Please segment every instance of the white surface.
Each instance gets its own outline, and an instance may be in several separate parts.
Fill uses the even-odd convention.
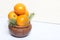
[[[46,22],[55,23],[59,23],[60,25],[60,0],[1,0],[0,3],[0,19],[2,17],[6,17],[7,19],[7,16],[9,12],[9,11],[13,10],[14,5],[18,3],[22,3],[26,5],[26,6],[29,11],[29,13],[30,13],[34,12],[35,14],[34,19],[33,17],[33,21],[39,21]]]
[[[8,23],[6,18],[1,18],[0,23],[0,40],[60,40],[60,25],[52,24],[39,22],[33,21],[31,22],[32,26],[32,29],[29,35],[30,36],[28,36],[24,38],[16,38],[10,35],[9,32],[8,27]]]

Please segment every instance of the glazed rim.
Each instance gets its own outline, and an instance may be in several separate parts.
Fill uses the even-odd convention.
[[[20,29],[21,28],[29,28],[27,27],[31,26],[30,22],[28,26],[23,26],[25,27],[21,26],[16,25],[18,26],[10,26],[9,24],[9,27],[12,27]]]

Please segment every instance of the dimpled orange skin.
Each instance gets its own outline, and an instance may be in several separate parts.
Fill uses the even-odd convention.
[[[10,11],[12,12],[9,12],[8,17],[10,19],[17,19],[17,16],[14,11]]]
[[[18,26],[23,27],[28,26],[29,22],[29,18],[25,15],[20,15],[20,17],[19,15],[17,19],[16,22],[17,20],[17,25],[20,25]]]
[[[14,7],[14,12],[15,10],[16,14],[20,14],[18,15],[23,14],[24,14],[26,10],[25,5],[20,3],[16,4]]]

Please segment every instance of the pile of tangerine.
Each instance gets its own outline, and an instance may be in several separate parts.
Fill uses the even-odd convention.
[[[13,19],[17,22],[15,24],[21,27],[28,26],[30,21],[29,20],[29,13],[24,4],[20,3],[16,4],[14,7],[14,11],[9,12],[8,16],[9,20]]]

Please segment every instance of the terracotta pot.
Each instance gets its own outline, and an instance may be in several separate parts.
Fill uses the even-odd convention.
[[[32,27],[30,23],[27,27],[22,27],[14,26],[16,27],[12,26],[9,25],[9,30],[11,35],[15,37],[21,37],[19,38],[26,37],[28,35]]]

